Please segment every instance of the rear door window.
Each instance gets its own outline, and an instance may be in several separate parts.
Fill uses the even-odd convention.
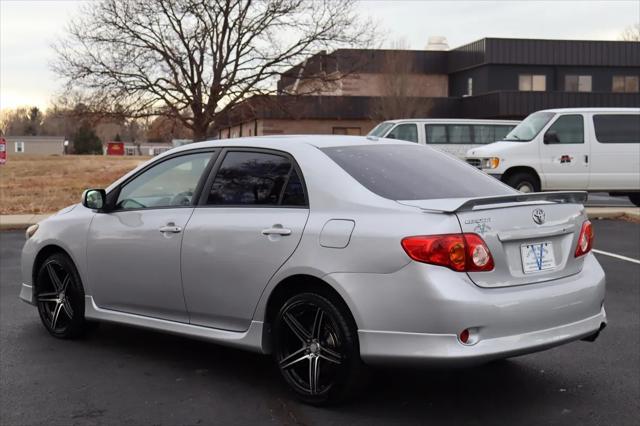
[[[429,124],[425,126],[427,138],[427,144],[447,144],[447,133],[445,125],[437,125]]]
[[[394,200],[419,200],[445,198],[476,197],[513,194],[518,192],[461,161],[431,148],[420,145],[406,145],[387,144],[383,145],[366,145],[325,148],[321,150],[363,186],[379,196]]]
[[[463,125],[451,124],[452,125],[447,125],[448,129],[448,139],[450,144],[472,144],[471,126],[467,125]]]
[[[390,132],[386,136],[386,138],[394,139],[418,143],[417,124],[399,124]]]
[[[510,126],[494,126],[495,130],[494,141],[500,141],[504,139],[505,139],[506,135],[510,132],[515,128],[515,124]]]
[[[279,205],[296,206],[302,206],[306,204],[302,182],[290,159],[285,156],[261,152],[237,151],[230,151],[226,155],[216,174],[207,199],[207,205],[262,206],[275,206]]]
[[[601,143],[640,143],[640,115],[636,114],[622,114],[618,115],[610,114],[604,115],[594,115],[593,119],[596,136],[597,141]]]

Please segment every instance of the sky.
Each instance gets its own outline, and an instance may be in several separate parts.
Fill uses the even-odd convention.
[[[424,49],[430,36],[445,36],[451,49],[485,37],[603,40],[616,40],[624,28],[640,22],[640,0],[575,1],[442,1],[364,0],[357,5],[364,17],[370,17],[378,23],[384,42],[383,47],[390,47],[399,43],[411,49]],[[0,109],[31,105],[45,109],[60,90],[62,84],[50,70],[50,64],[53,59],[52,42],[63,35],[66,22],[78,12],[81,1],[56,1],[0,0]]]

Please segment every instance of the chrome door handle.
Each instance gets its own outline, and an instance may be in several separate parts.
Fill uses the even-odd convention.
[[[262,234],[267,236],[272,235],[289,236],[293,232],[289,229],[283,228],[284,227],[273,226],[273,227],[265,229],[261,231]]]
[[[182,228],[172,223],[170,223],[166,225],[159,228],[159,232],[164,233],[180,233],[182,230]]]

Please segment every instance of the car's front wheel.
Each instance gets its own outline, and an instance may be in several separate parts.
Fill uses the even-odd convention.
[[[307,403],[319,405],[338,401],[352,395],[361,380],[363,368],[359,353],[356,327],[351,318],[339,302],[328,296],[309,292],[305,292],[289,298],[282,306],[274,322],[274,356],[282,375],[289,386],[300,399]]]
[[[526,172],[516,172],[506,178],[505,181],[506,184],[521,192],[526,193],[539,192],[541,188],[538,180],[533,174]]]
[[[55,253],[48,257],[39,267],[36,277],[36,301],[41,321],[50,334],[59,338],[74,338],[83,334],[87,327],[84,315],[84,292],[80,278],[75,266],[69,257],[62,253]]]

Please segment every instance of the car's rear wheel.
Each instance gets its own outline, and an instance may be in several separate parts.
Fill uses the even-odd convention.
[[[313,293],[301,293],[286,300],[278,313],[274,323],[274,356],[283,377],[293,392],[304,402],[317,405],[339,401],[352,395],[360,382],[363,368],[359,353],[356,328],[350,316],[340,306],[341,304],[329,297]]]
[[[87,328],[84,316],[84,292],[80,278],[74,264],[69,257],[62,253],[55,253],[48,257],[39,268],[36,277],[36,301],[41,321],[50,334],[59,338],[74,338],[83,334]]]
[[[540,184],[537,178],[533,174],[526,172],[516,172],[510,176],[505,179],[505,183],[517,190],[524,193],[539,192],[540,190]]]

